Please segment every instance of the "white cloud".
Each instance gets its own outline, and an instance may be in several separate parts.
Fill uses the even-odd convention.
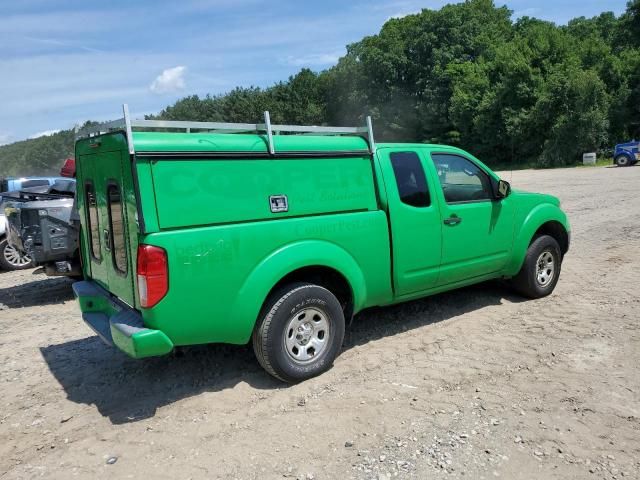
[[[513,13],[513,17],[518,18],[520,18],[526,16],[532,16],[537,14],[542,10],[539,8],[534,7],[531,7],[516,11]]]
[[[389,10],[402,11],[417,10],[424,8],[439,8],[440,5],[452,2],[445,0],[432,0],[428,3],[432,4],[428,6],[423,5],[428,2],[422,0],[397,0],[393,1],[387,1],[381,2],[372,6],[372,9],[376,11],[391,11]]]
[[[238,9],[262,4],[261,0],[190,0],[181,2],[181,8],[190,11],[202,11],[213,10],[218,13],[222,10]]]
[[[66,47],[78,49],[93,53],[104,53],[104,51],[99,49],[92,48],[84,45],[67,42],[58,40],[54,38],[45,38],[26,36],[21,37],[26,40],[54,46]]]
[[[77,9],[74,11],[51,11],[42,13],[7,15],[0,16],[0,32],[12,36],[16,35],[23,36],[29,32],[39,36],[61,35],[65,36],[73,34],[77,35],[79,31],[85,33],[108,32],[115,25],[128,20],[129,25],[136,21],[127,17],[131,16],[130,12],[122,12],[117,9],[84,11]],[[100,18],[99,23],[94,20]]]
[[[0,146],[3,145],[5,145],[13,142],[15,140],[14,139],[13,135],[4,133],[0,133]]]
[[[413,15],[421,13],[421,10],[413,10],[415,11],[403,12],[398,12],[388,17],[387,20],[388,21],[392,19],[400,19],[410,15]]]
[[[57,133],[61,131],[61,129],[50,129],[52,130],[47,130],[36,133],[28,137],[29,139],[33,139],[45,136],[50,136]]]
[[[332,65],[338,62],[339,58],[345,53],[337,52],[332,53],[314,54],[303,55],[299,57],[289,56],[286,60],[286,64],[298,67],[311,66],[323,66]]]
[[[150,86],[150,89],[153,93],[160,94],[176,92],[185,88],[186,84],[184,77],[187,69],[185,66],[177,66],[175,67],[166,69],[154,80]]]

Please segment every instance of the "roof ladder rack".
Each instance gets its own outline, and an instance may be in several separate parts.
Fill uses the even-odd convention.
[[[294,133],[324,135],[358,135],[364,137],[368,142],[370,155],[374,153],[376,148],[373,132],[371,116],[366,116],[366,125],[361,127],[302,126],[298,125],[280,125],[271,123],[269,111],[264,111],[264,123],[256,123],[193,122],[187,121],[155,120],[136,120],[131,118],[128,105],[123,104],[123,118],[111,121],[88,126],[76,131],[76,139],[94,136],[115,131],[125,131],[130,154],[135,154],[132,134],[134,129],[165,129],[182,130],[188,134],[194,131],[201,131],[231,133],[251,133],[266,134],[268,153],[275,156],[276,152],[273,136],[277,134],[284,133]]]

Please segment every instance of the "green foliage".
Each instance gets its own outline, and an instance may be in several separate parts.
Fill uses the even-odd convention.
[[[624,43],[628,45],[636,46],[636,47],[640,46],[640,0],[630,0],[627,4],[627,10],[620,20],[620,27],[619,31],[620,43]]]
[[[584,71],[574,67],[567,68],[563,66],[550,75],[532,112],[533,125],[537,125],[538,129],[549,128],[538,163],[542,166],[557,166],[579,161],[582,153],[595,151],[606,141],[608,125],[607,112],[608,98],[604,84],[593,70]]]
[[[55,134],[17,142],[0,147],[0,164],[2,168],[0,176],[58,175],[65,159],[74,155],[74,130],[63,130]]]
[[[552,23],[525,17],[514,23],[508,8],[495,6],[493,0],[468,0],[462,3],[387,21],[379,33],[348,46],[346,55],[332,68],[319,74],[304,70],[288,81],[266,89],[235,90],[224,96],[199,100],[203,105],[213,101],[224,119],[259,120],[262,109],[269,109],[275,121],[297,123],[362,124],[366,114],[373,115],[378,140],[444,143],[458,145],[471,151],[490,164],[515,167],[519,165],[557,166],[579,162],[583,152],[604,149],[640,133],[640,48],[636,45],[640,0],[630,1],[628,11],[618,19],[609,11],[590,19],[579,17],[560,27]],[[172,110],[194,100],[191,96],[163,112],[160,117],[173,118]],[[191,111],[200,112],[197,106],[184,109],[180,118],[195,118]],[[237,96],[243,97],[242,109],[227,110],[227,102],[238,105]]]
[[[373,115],[378,140],[444,143],[462,146],[493,166],[512,167],[536,165],[542,167],[576,164],[585,151],[605,151],[616,143],[640,137],[640,0],[629,1],[626,12],[619,17],[608,11],[593,18],[578,17],[564,26],[528,17],[513,21],[507,7],[497,7],[493,0],[470,0],[436,9],[387,21],[380,32],[348,46],[346,55],[333,67],[319,74],[307,69],[268,88],[237,88],[223,95],[185,97],[153,118],[208,121],[261,122],[263,110],[270,110],[273,123],[354,125],[363,123],[365,115]],[[57,135],[0,147],[0,157],[6,172],[41,173],[37,168],[51,168],[72,151],[70,132],[62,132]]]
[[[196,95],[184,98],[164,110],[159,115],[148,117],[172,120],[243,122],[262,122],[264,110],[269,110],[274,123],[312,124],[324,122],[326,115],[326,87],[319,74],[315,73],[308,69],[303,69],[297,75],[290,77],[287,82],[281,82],[268,89],[252,88],[237,88],[223,95],[200,98]]]

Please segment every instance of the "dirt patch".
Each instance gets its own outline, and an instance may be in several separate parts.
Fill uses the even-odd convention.
[[[262,372],[248,347],[208,346],[188,349],[181,355],[135,362],[103,345],[81,321],[67,279],[50,279],[27,272],[0,273],[0,477],[5,478],[140,478],[276,478],[333,479],[442,478],[638,478],[640,474],[640,344],[638,274],[640,267],[640,209],[634,207],[640,182],[640,167],[513,172],[504,175],[515,187],[559,195],[573,225],[572,244],[555,294],[539,301],[522,301],[497,281],[393,307],[370,310],[359,315],[347,333],[344,351],[330,372],[300,385],[286,387]]]

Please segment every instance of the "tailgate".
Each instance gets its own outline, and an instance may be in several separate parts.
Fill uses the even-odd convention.
[[[78,204],[82,228],[83,256],[86,276],[94,280],[102,287],[130,306],[135,306],[136,302],[134,290],[135,252],[137,245],[137,227],[135,221],[135,197],[128,151],[121,133],[106,135],[78,142],[76,148]]]

